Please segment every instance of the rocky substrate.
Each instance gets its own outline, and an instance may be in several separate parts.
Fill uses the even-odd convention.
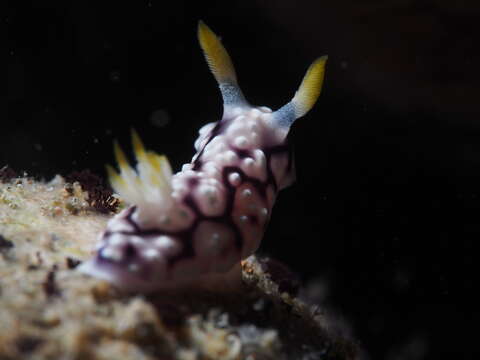
[[[42,182],[8,173],[4,167],[0,181],[0,359],[197,359],[354,359],[358,357],[359,347],[323,308],[301,301],[297,296],[299,285],[297,278],[281,264],[271,259],[253,256],[242,262],[243,287],[235,292],[200,291],[162,292],[148,295],[124,293],[107,283],[84,275],[75,270],[78,265],[90,256],[97,236],[113,213],[123,206],[120,199],[92,185],[92,177],[78,174],[67,182],[59,175],[49,182]]]

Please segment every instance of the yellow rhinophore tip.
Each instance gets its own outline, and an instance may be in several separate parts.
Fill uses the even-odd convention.
[[[137,132],[136,133],[135,129],[131,129],[132,142],[133,146],[134,152],[138,161],[143,161],[147,159],[145,148],[141,139]]]
[[[116,160],[121,171],[121,172],[125,172],[129,170],[130,168],[127,158],[125,154],[118,143],[115,139],[114,144],[114,152]]]
[[[295,109],[295,118],[298,118],[306,114],[313,106],[319,97],[324,79],[325,67],[328,56],[322,56],[314,61],[310,66],[307,71],[298,90],[297,91],[292,101]]]
[[[200,44],[210,69],[219,84],[226,83],[236,84],[237,83],[235,71],[230,57],[219,39],[216,35],[204,22],[200,20],[198,26],[198,36]]]

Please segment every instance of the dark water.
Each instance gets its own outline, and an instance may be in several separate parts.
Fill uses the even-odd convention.
[[[291,97],[308,65],[317,56],[329,54],[325,87],[317,107],[295,125],[290,137],[295,145],[298,182],[281,194],[261,250],[288,264],[307,281],[319,278],[329,294],[324,301],[349,325],[372,359],[472,358],[480,353],[474,343],[478,298],[474,295],[478,282],[476,266],[480,231],[480,167],[479,54],[476,22],[480,7],[474,2],[455,5],[438,1],[401,2],[304,2],[236,2],[200,3],[151,1],[104,2],[100,5],[47,1],[32,5],[9,2],[1,20],[7,30],[7,42],[1,46],[8,59],[8,94],[1,99],[0,166],[7,163],[18,170],[45,177],[86,168],[103,175],[103,164],[113,161],[111,146],[114,137],[129,147],[129,127],[135,127],[149,147],[168,155],[175,169],[192,157],[197,128],[220,117],[221,100],[213,78],[209,73],[196,40],[196,23],[201,18],[221,35],[234,60],[242,88],[251,103],[279,108]]]

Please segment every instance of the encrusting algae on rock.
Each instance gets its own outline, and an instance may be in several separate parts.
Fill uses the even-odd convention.
[[[151,294],[147,296],[122,292],[104,281],[87,277],[74,269],[89,256],[96,237],[110,217],[87,204],[89,194],[82,190],[80,184],[67,183],[58,175],[52,182],[45,183],[26,178],[12,178],[0,184],[0,325],[0,359],[48,359],[55,358],[80,359],[215,359],[356,359],[359,346],[333,329],[332,321],[285,290],[288,286],[279,287],[274,275],[267,272],[266,260],[252,256],[242,263],[243,291],[235,294],[200,291],[190,291]],[[77,198],[75,211],[71,209],[72,197]]]

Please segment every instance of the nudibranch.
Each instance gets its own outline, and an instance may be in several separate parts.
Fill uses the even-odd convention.
[[[220,121],[206,124],[199,131],[199,136],[194,145],[197,152],[189,163],[184,165],[179,173],[173,174],[167,158],[145,149],[137,133],[132,131],[133,148],[137,160],[136,169],[131,168],[120,146],[115,142],[114,149],[120,172],[107,167],[112,187],[130,206],[109,220],[106,230],[100,235],[94,258],[83,263],[79,268],[83,272],[108,281],[123,289],[147,292],[162,289],[170,289],[201,281],[217,274],[227,273],[257,250],[272,211],[277,192],[293,182],[295,176],[292,154],[287,142],[287,134],[293,122],[307,113],[317,100],[321,90],[327,56],[320,57],[309,67],[299,88],[290,102],[273,112],[269,108],[252,106],[246,100],[237,82],[236,74],[230,57],[219,39],[201,20],[198,27],[198,38],[210,69],[219,85],[223,101],[223,116]]]

